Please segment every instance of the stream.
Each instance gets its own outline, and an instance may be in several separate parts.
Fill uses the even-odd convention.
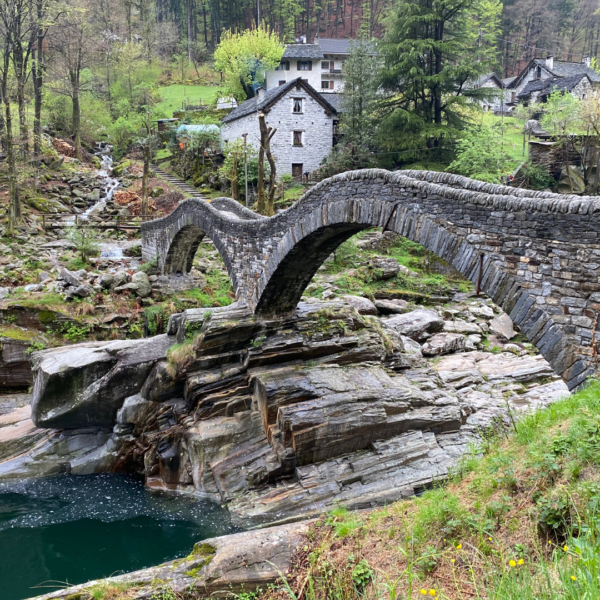
[[[88,476],[65,475],[38,479],[17,480],[0,483],[0,597],[4,600],[21,600],[65,587],[66,581],[71,585],[151,566],[189,554],[194,544],[201,540],[237,531],[231,524],[227,512],[218,505],[208,501],[173,495],[159,495],[145,490],[142,481],[126,475],[101,474]]]

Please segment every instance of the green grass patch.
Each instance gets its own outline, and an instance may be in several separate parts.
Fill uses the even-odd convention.
[[[211,104],[216,97],[217,87],[213,86],[174,84],[160,88],[161,101],[156,106],[170,116],[175,111],[181,110],[183,104],[190,104],[194,105],[201,104]]]

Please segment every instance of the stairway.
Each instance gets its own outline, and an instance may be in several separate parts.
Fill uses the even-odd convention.
[[[207,198],[201,194],[198,190],[191,185],[188,184],[180,178],[171,174],[165,172],[155,165],[151,165],[151,169],[159,176],[164,179],[170,184],[178,187],[185,196],[207,200]]]

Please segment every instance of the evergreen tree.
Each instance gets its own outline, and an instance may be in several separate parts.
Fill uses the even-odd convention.
[[[495,63],[495,39],[501,6],[498,0],[399,0],[389,19],[388,31],[379,47],[384,63],[380,83],[386,97],[382,104],[382,141],[388,149],[438,147],[465,127],[468,122],[468,106],[475,107],[474,101],[490,97],[494,90],[477,86],[481,76],[493,70]]]

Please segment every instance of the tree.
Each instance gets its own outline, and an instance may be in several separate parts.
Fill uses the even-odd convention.
[[[258,197],[257,204],[257,209],[259,213],[268,216],[273,216],[274,212],[274,199],[276,188],[276,165],[271,152],[270,141],[277,131],[277,128],[267,127],[265,120],[265,116],[262,112],[259,116],[259,126],[261,138],[259,151],[258,168],[258,176],[257,193]],[[264,179],[264,161],[265,153],[270,166],[269,191],[265,204]]]
[[[254,84],[261,83],[265,72],[272,70],[280,63],[284,49],[276,34],[265,27],[260,27],[240,33],[235,33],[228,31],[224,33],[214,55],[215,61],[215,69],[224,74],[225,80],[226,92],[240,101],[255,96]]]
[[[339,125],[339,131],[343,138],[343,146],[350,152],[353,161],[357,167],[362,166],[375,144],[377,124],[376,111],[378,68],[378,61],[374,51],[374,43],[363,39],[351,44],[350,54],[344,65],[344,92],[342,96],[342,107]]]
[[[390,17],[388,31],[379,47],[384,63],[380,80],[381,87],[386,97],[381,103],[382,116],[381,129],[383,142],[389,149],[437,147],[454,136],[470,122],[466,107],[477,107],[476,100],[491,98],[494,92],[489,88],[478,87],[479,77],[493,70],[495,63],[495,37],[501,6],[498,0],[399,0]]]
[[[70,226],[67,230],[67,238],[73,245],[80,256],[83,263],[86,263],[90,257],[98,253],[100,248],[97,241],[98,235],[96,231],[89,227],[82,227]]]
[[[513,162],[511,157],[504,149],[502,130],[500,124],[484,123],[467,127],[462,138],[456,141],[456,159],[449,165],[448,170],[472,178],[493,183],[498,183],[502,175],[507,174],[510,170]]]
[[[580,102],[570,94],[556,90],[550,95],[547,101],[543,106],[544,111],[541,120],[541,124],[544,129],[557,135],[567,135],[575,132],[579,124],[579,116]]]

